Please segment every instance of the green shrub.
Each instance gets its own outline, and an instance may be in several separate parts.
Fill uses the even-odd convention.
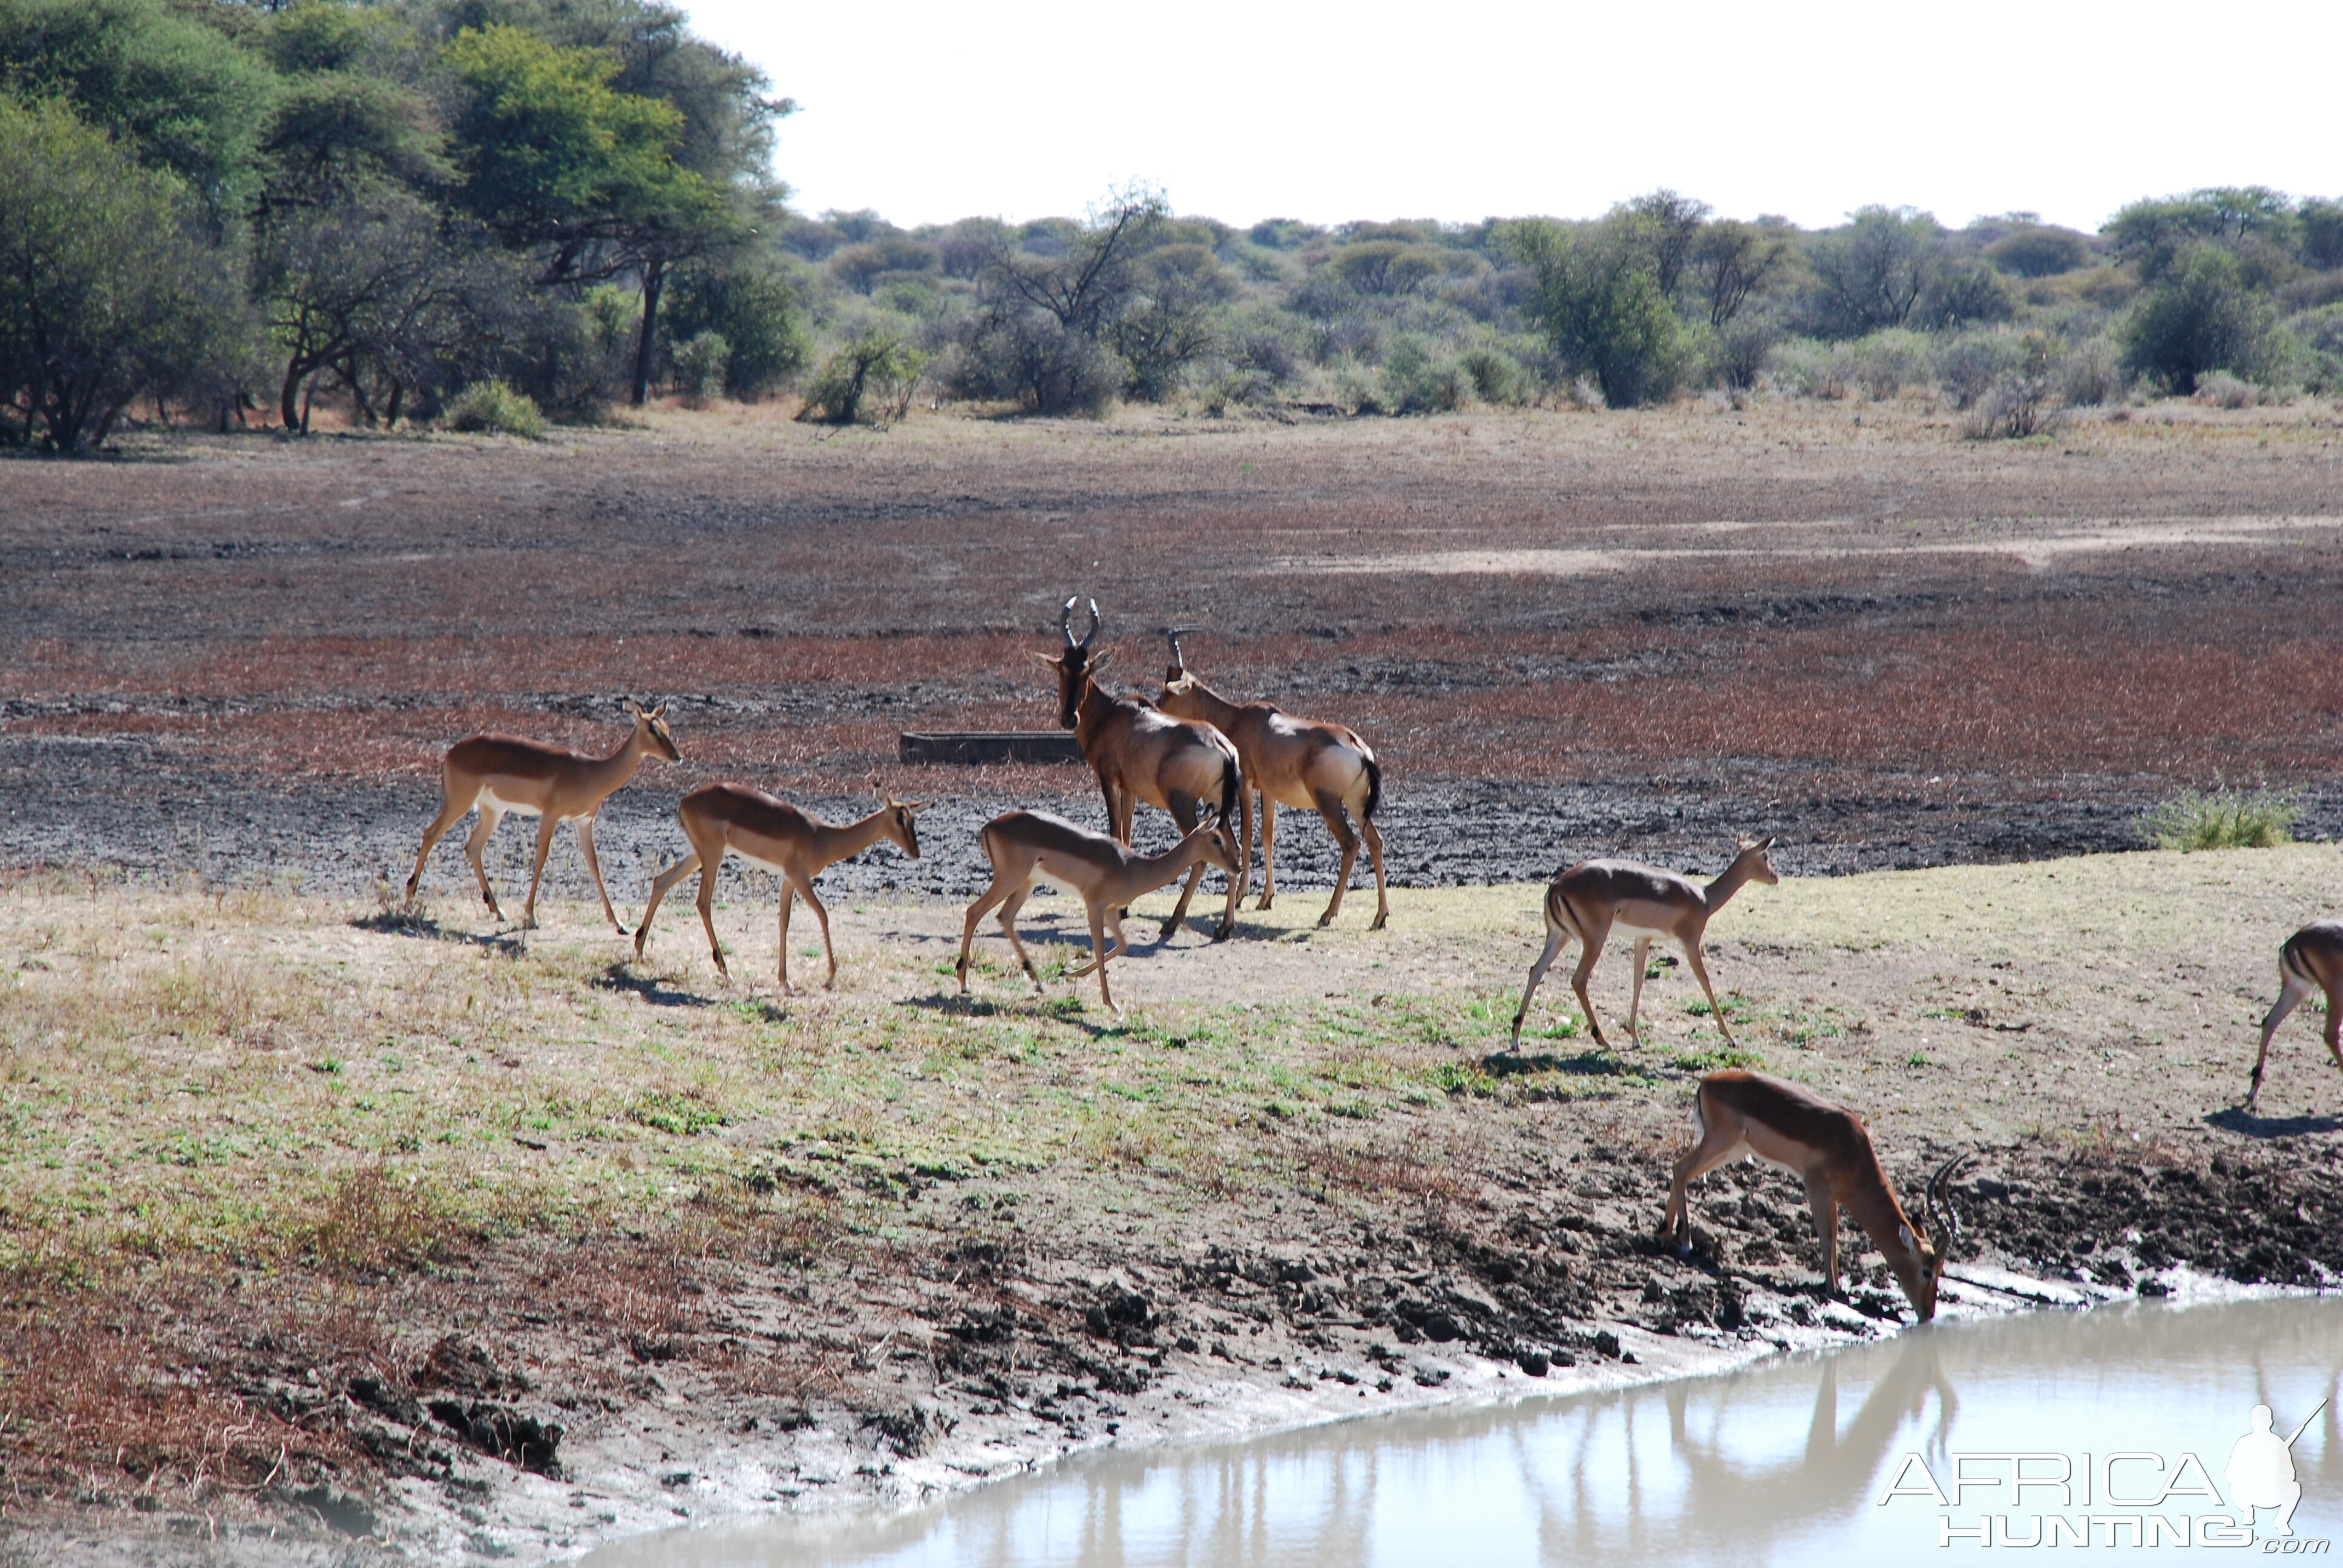
[[[801,421],[846,425],[867,421],[885,427],[904,417],[930,358],[894,329],[870,326],[827,358],[807,390],[805,405],[797,417]]]
[[[1879,401],[1894,398],[1905,387],[1923,385],[1927,380],[1931,348],[1928,338],[1920,333],[1901,329],[1885,329],[1870,334],[1852,345],[1854,378],[1870,398]]]
[[[2117,350],[2104,337],[2095,337],[2071,346],[2060,364],[2058,372],[2060,398],[2067,407],[2096,407],[2117,401],[2124,392],[2125,381]]]
[[[774,390],[804,367],[810,355],[800,307],[790,286],[778,271],[751,268],[724,271],[698,267],[687,271],[669,292],[661,312],[670,342],[686,343],[704,333],[719,334],[730,349],[723,370],[721,392],[744,401]]]
[[[1473,378],[1458,361],[1438,356],[1429,341],[1414,334],[1395,335],[1387,347],[1384,361],[1383,406],[1391,413],[1403,415],[1450,411],[1464,407],[1473,399]]]
[[[2247,287],[2237,257],[2217,246],[2202,245],[2188,252],[2127,314],[2121,329],[2127,368],[2156,380],[2177,396],[2193,395],[2199,378],[2217,369],[2249,377],[2261,367],[2274,314],[2269,301]]]
[[[1474,396],[1482,402],[1501,407],[1515,407],[1528,402],[1532,389],[1532,377],[1523,365],[1510,354],[1484,344],[1466,349],[1459,357],[1458,364],[1470,379]]]
[[[698,406],[718,396],[725,387],[727,370],[732,351],[730,344],[720,333],[704,329],[673,350],[676,385],[689,402]]]
[[[2016,341],[2005,334],[1969,332],[1952,337],[1938,346],[1934,356],[1936,382],[1956,408],[1966,410],[1981,401],[2015,366],[2019,354]]]
[[[1568,371],[1593,377],[1610,407],[1661,401],[1675,390],[1686,367],[1683,327],[1654,274],[1652,257],[1629,227],[1614,221],[1577,231],[1545,220],[1529,220],[1506,226],[1503,241],[1534,281],[1522,309],[1548,340]]]
[[[2210,793],[2183,790],[2140,818],[2137,825],[2143,837],[2156,848],[2183,850],[2277,847],[2292,841],[2292,828],[2300,816],[2301,791],[2234,790],[2217,788]]]
[[[460,432],[502,434],[532,440],[541,438],[545,423],[537,403],[498,377],[468,386],[447,407],[442,421],[447,428]]]

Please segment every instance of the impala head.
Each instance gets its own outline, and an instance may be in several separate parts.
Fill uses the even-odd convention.
[[[1077,728],[1077,715],[1083,695],[1100,670],[1107,666],[1112,651],[1095,653],[1091,650],[1101,624],[1094,598],[1088,602],[1089,628],[1079,640],[1074,635],[1071,620],[1078,599],[1071,596],[1061,608],[1061,628],[1065,647],[1056,658],[1036,652],[1031,657],[1058,672],[1061,690],[1061,728],[1071,729]]]
[[[1195,828],[1186,836],[1189,841],[1195,843],[1204,861],[1233,876],[1237,869],[1237,844],[1228,820],[1216,810],[1207,808]]]
[[[626,703],[626,710],[635,721],[638,732],[647,738],[646,750],[651,751],[670,761],[680,761],[680,750],[663,718],[668,705],[662,704],[654,709],[646,709],[629,698]]]
[[[916,817],[928,807],[926,802],[898,800],[874,778],[870,781],[885,814],[883,824],[886,835],[913,859],[920,858],[915,826]]]
[[[1739,839],[1735,865],[1745,868],[1747,879],[1767,885],[1777,885],[1780,878],[1771,866],[1767,856],[1775,840],[1774,836],[1756,840],[1743,835]]]
[[[1904,1244],[1904,1253],[1887,1260],[1921,1322],[1931,1321],[1935,1315],[1939,1283],[1959,1233],[1958,1221],[1946,1190],[1972,1155],[1965,1152],[1947,1161],[1930,1180],[1925,1191],[1922,1223],[1916,1229],[1907,1222],[1899,1229],[1899,1239]]]

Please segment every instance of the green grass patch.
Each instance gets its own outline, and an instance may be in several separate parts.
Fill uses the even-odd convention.
[[[2144,839],[2157,848],[2184,851],[2275,848],[2293,842],[2293,829],[2301,813],[2301,790],[2238,790],[2217,788],[2209,793],[2185,789],[2137,819],[2137,827]]]

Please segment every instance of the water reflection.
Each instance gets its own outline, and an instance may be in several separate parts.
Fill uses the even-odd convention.
[[[1351,1564],[1806,1562],[1824,1552],[1861,1551],[1871,1563],[1936,1554],[1937,1510],[1924,1498],[1875,1503],[1908,1452],[1923,1452],[1942,1477],[1954,1452],[2026,1451],[2104,1454],[2121,1448],[2197,1452],[2217,1478],[2253,1403],[2270,1403],[2288,1431],[2323,1397],[2331,1402],[2293,1450],[2305,1496],[2295,1528],[2310,1538],[2343,1533],[2342,1309],[2300,1299],[2180,1310],[2151,1305],[1934,1325],[1876,1346],[1772,1362],[1734,1374],[1483,1410],[1375,1418],[1242,1442],[1107,1453],[891,1520],[777,1520],[649,1538],[591,1557],[599,1567],[843,1564],[913,1568],[1312,1568]]]

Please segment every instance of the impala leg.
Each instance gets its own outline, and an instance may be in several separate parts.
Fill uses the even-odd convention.
[[[2325,1041],[2339,1068],[2343,1068],[2343,987],[2326,992],[2326,1020]]]
[[[1573,976],[1573,990],[1584,1010],[1591,1034],[1597,1044],[1608,1050],[1609,1046],[1588,993],[1588,982],[1601,956],[1608,930],[1601,935],[1581,932],[1582,954]]]
[[[1276,801],[1264,791],[1261,797],[1262,817],[1262,840],[1264,878],[1263,888],[1255,906],[1257,910],[1266,910],[1272,908],[1273,894],[1273,846]]]
[[[642,917],[635,936],[636,951],[639,960],[645,952],[652,918],[659,905],[675,884],[700,865],[700,857],[696,850],[656,877]]]
[[[2249,1112],[2254,1110],[2263,1080],[2268,1048],[2276,1031],[2307,995],[2311,983],[2293,974],[2281,967],[2282,988],[2276,1003],[2264,1019],[2259,1050],[2251,1076],[2246,1108]],[[2330,1034],[2338,1014],[2331,1000],[2329,1009]]]
[[[1016,916],[1031,892],[1032,883],[1029,881],[1011,890],[1002,900],[997,919],[1024,971],[1035,985],[1037,994],[1045,994],[1045,989],[1016,930]]]
[[[1636,940],[1634,949],[1634,977],[1627,1026],[1629,1036],[1639,1047],[1643,1044],[1638,1025],[1640,997],[1648,966],[1648,957],[1651,940],[1648,937]]]
[[[957,960],[957,972],[960,994],[966,995],[966,982],[973,935],[984,914],[1001,901],[1005,892],[997,876],[995,881],[969,906],[965,915],[963,935]]]
[[[542,874],[558,823],[549,813],[540,817],[534,858],[534,864],[522,921],[522,929],[535,929],[538,923],[534,915],[534,905],[541,882]]]
[[[1820,1241],[1825,1296],[1838,1297],[1838,1205],[1829,1187],[1826,1174],[1819,1171],[1808,1171],[1805,1179],[1810,1205]]]
[[[1728,1045],[1738,1050],[1738,1045],[1706,970],[1696,939],[1684,944],[1689,965],[1702,987],[1710,1005],[1713,1017]]]
[[[793,882],[785,878],[775,878],[779,883],[778,948],[777,966],[779,988],[786,996],[796,994],[788,978],[788,940],[792,908],[797,890]]]
[[[483,900],[496,920],[501,920],[503,917],[484,864],[483,849],[501,820],[503,812],[484,804],[474,828],[465,842],[465,852],[474,869]]]
[[[1560,950],[1569,940],[1569,932],[1549,923],[1546,943],[1544,951],[1533,966],[1519,1008],[1513,1020],[1510,1050],[1518,1050],[1521,1033],[1531,1001]]]
[[[1338,914],[1355,865],[1359,846],[1359,837],[1352,829],[1340,798],[1330,792],[1319,791],[1314,793],[1315,803],[1341,850],[1341,864],[1332,900],[1317,923],[1322,927],[1330,925]]]
[[[414,870],[406,886],[405,896],[410,907],[416,896],[427,858],[438,841],[471,809],[473,800],[468,798],[459,803],[452,793],[443,794],[443,804],[437,816],[425,831]]]
[[[578,825],[578,839],[583,857],[595,885],[607,918],[622,937],[629,934],[616,915],[600,871],[594,836],[594,820],[590,818],[580,819]]]
[[[1182,894],[1172,914],[1164,922],[1161,939],[1167,943],[1184,920],[1204,871],[1204,864],[1200,860],[1191,869]],[[1194,829],[1198,819],[1197,801],[1181,791],[1172,791],[1169,797],[1168,809],[1182,835]]]
[[[829,966],[824,989],[833,989],[837,968],[825,907],[815,894],[809,879],[798,885],[797,891],[814,914],[821,933],[825,956]]]
[[[1709,1129],[1704,1123],[1695,1143],[1674,1166],[1670,1191],[1658,1239],[1682,1246],[1689,1231],[1688,1189],[1691,1182],[1731,1160],[1744,1146],[1740,1136]]]
[[[1361,817],[1360,830],[1366,841],[1375,879],[1378,904],[1377,913],[1369,929],[1373,930],[1385,929],[1388,918],[1388,906],[1383,841],[1380,830],[1371,819]]]
[[[712,960],[721,975],[729,980],[729,970],[712,922],[712,909],[720,860],[703,856],[699,858],[701,871],[695,901],[709,941]]]

